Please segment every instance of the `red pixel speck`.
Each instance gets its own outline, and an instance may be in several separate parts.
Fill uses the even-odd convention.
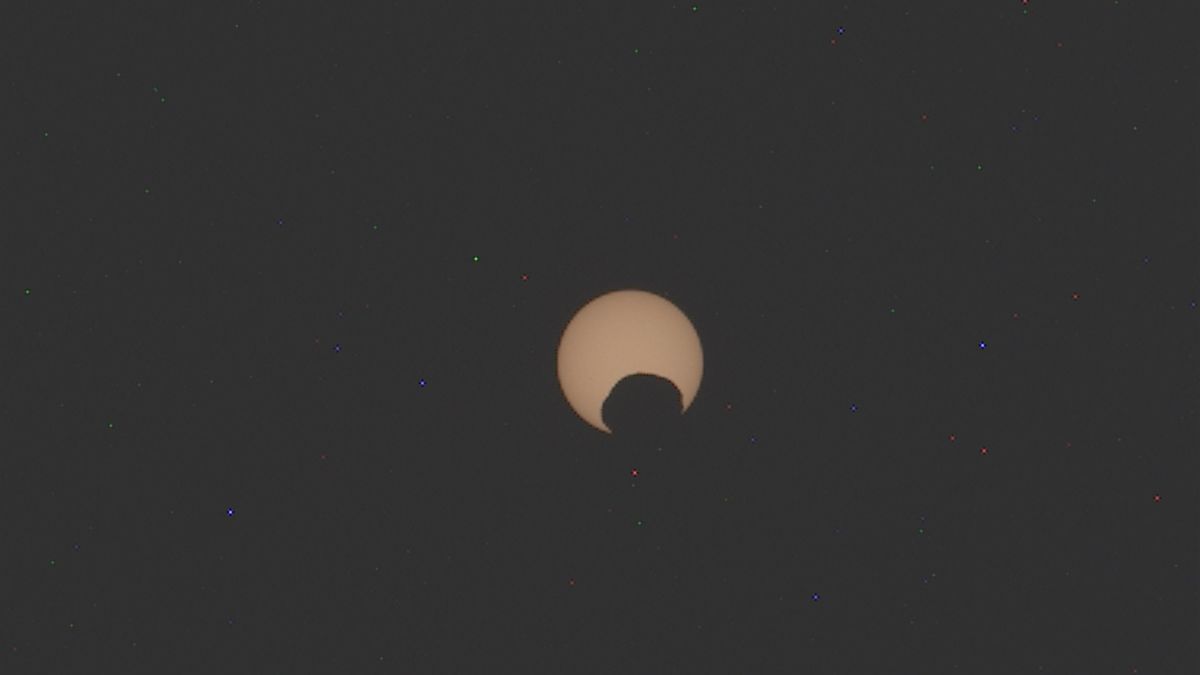
[[[637,469],[632,469],[630,473],[632,477],[636,477],[635,478],[639,476],[639,473]]]
[[[1153,495],[1153,500],[1156,504],[1157,503],[1161,502],[1161,495],[1157,494]]]
[[[955,434],[951,434],[947,437],[950,442],[954,442],[956,440],[956,436]]]
[[[981,446],[980,453],[981,455],[985,455],[988,454],[988,450],[986,446],[982,447]]]

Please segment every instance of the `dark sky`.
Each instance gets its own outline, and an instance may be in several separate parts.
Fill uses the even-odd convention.
[[[1190,23],[1158,3],[963,3],[392,3],[382,6],[162,3],[157,7],[12,11],[3,34],[3,295],[5,384],[0,459],[3,553],[0,673],[1135,673],[1197,673],[1197,344],[1196,71]],[[693,320],[705,350],[705,375],[694,405],[677,420],[655,387],[618,386],[611,404],[657,437],[595,431],[573,413],[557,385],[555,352],[566,321],[591,298],[627,287],[667,296]]]

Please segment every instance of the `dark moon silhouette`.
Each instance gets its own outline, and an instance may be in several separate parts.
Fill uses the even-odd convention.
[[[603,404],[601,413],[605,424],[613,430],[614,436],[641,447],[655,446],[678,432],[683,412],[681,391],[669,380],[652,374],[633,374],[625,377],[616,384]]]

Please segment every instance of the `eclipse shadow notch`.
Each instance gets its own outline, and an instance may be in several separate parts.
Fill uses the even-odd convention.
[[[683,409],[681,393],[672,381],[655,375],[647,374],[634,374],[621,379],[614,387],[602,405],[601,415],[604,422],[613,432],[614,436],[627,439],[639,444],[657,444],[665,437],[677,432],[681,423]]]

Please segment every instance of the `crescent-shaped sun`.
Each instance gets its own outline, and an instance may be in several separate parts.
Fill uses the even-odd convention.
[[[654,375],[671,381],[680,392],[684,412],[690,407],[698,392],[703,373],[703,352],[698,334],[688,317],[670,301],[647,291],[627,289],[607,293],[588,302],[569,321],[561,337],[557,358],[558,378],[566,400],[579,417],[601,431],[612,433],[601,417],[602,406],[615,385],[626,376],[638,374]]]

